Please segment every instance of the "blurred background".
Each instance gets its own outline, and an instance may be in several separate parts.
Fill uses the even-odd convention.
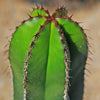
[[[11,37],[12,33],[15,31],[15,27],[19,25],[20,25],[23,20],[28,19],[28,15],[32,10],[33,7],[36,7],[36,5],[44,5],[46,9],[48,8],[52,14],[52,10],[53,12],[55,8],[61,5],[65,5],[69,12],[68,15],[73,15],[72,19],[79,22],[80,24],[84,29],[88,39],[89,45],[89,53],[86,67],[85,74],[85,81],[84,96],[83,100],[100,100],[100,51],[99,53],[100,49],[100,0],[0,0],[0,100],[12,100],[13,94],[12,74],[9,64],[8,55],[8,50]]]

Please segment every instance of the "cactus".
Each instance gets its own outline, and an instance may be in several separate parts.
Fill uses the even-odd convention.
[[[84,72],[87,56],[88,49],[86,36],[82,28],[67,15],[67,10],[63,7],[61,7],[57,8],[55,12],[50,17],[49,11],[44,9],[42,6],[34,9],[30,15],[28,20],[23,21],[21,25],[17,28],[12,37],[9,48],[9,55],[10,63],[13,75],[14,100],[67,100],[82,100],[83,95],[84,83]]]

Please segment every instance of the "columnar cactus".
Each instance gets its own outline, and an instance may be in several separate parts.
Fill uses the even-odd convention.
[[[9,52],[10,65],[11,65],[13,76],[14,98],[14,100],[82,100],[84,84],[84,72],[87,56],[88,49],[86,36],[83,31],[83,29],[79,26],[77,22],[75,22],[71,19],[72,18],[67,16],[67,12],[65,8],[61,7],[57,8],[55,12],[50,17],[49,11],[44,9],[42,6],[35,9],[34,8],[30,15],[29,19],[22,22],[22,24],[18,27],[14,33],[10,43]]]

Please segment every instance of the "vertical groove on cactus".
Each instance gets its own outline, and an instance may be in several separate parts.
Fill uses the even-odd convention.
[[[87,56],[88,49],[87,44],[87,39],[82,28],[80,27],[79,26],[77,22],[72,21],[71,17],[67,17],[67,11],[65,7],[61,7],[57,8],[55,12],[50,17],[49,11],[44,9],[42,6],[40,7],[35,8],[37,9],[33,9],[32,13],[28,16],[31,17],[27,20],[22,22],[22,25],[19,26],[13,35],[10,45],[9,49],[9,57],[13,75],[14,99],[15,100],[82,100],[83,95],[84,83],[84,72]]]

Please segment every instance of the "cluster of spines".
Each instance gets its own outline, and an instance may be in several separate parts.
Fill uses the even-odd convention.
[[[52,15],[52,17],[55,17],[57,12],[59,12],[61,10],[66,10],[67,11],[65,7],[61,6],[59,7],[58,7]],[[61,17],[60,18],[64,16],[60,15],[57,17]]]

